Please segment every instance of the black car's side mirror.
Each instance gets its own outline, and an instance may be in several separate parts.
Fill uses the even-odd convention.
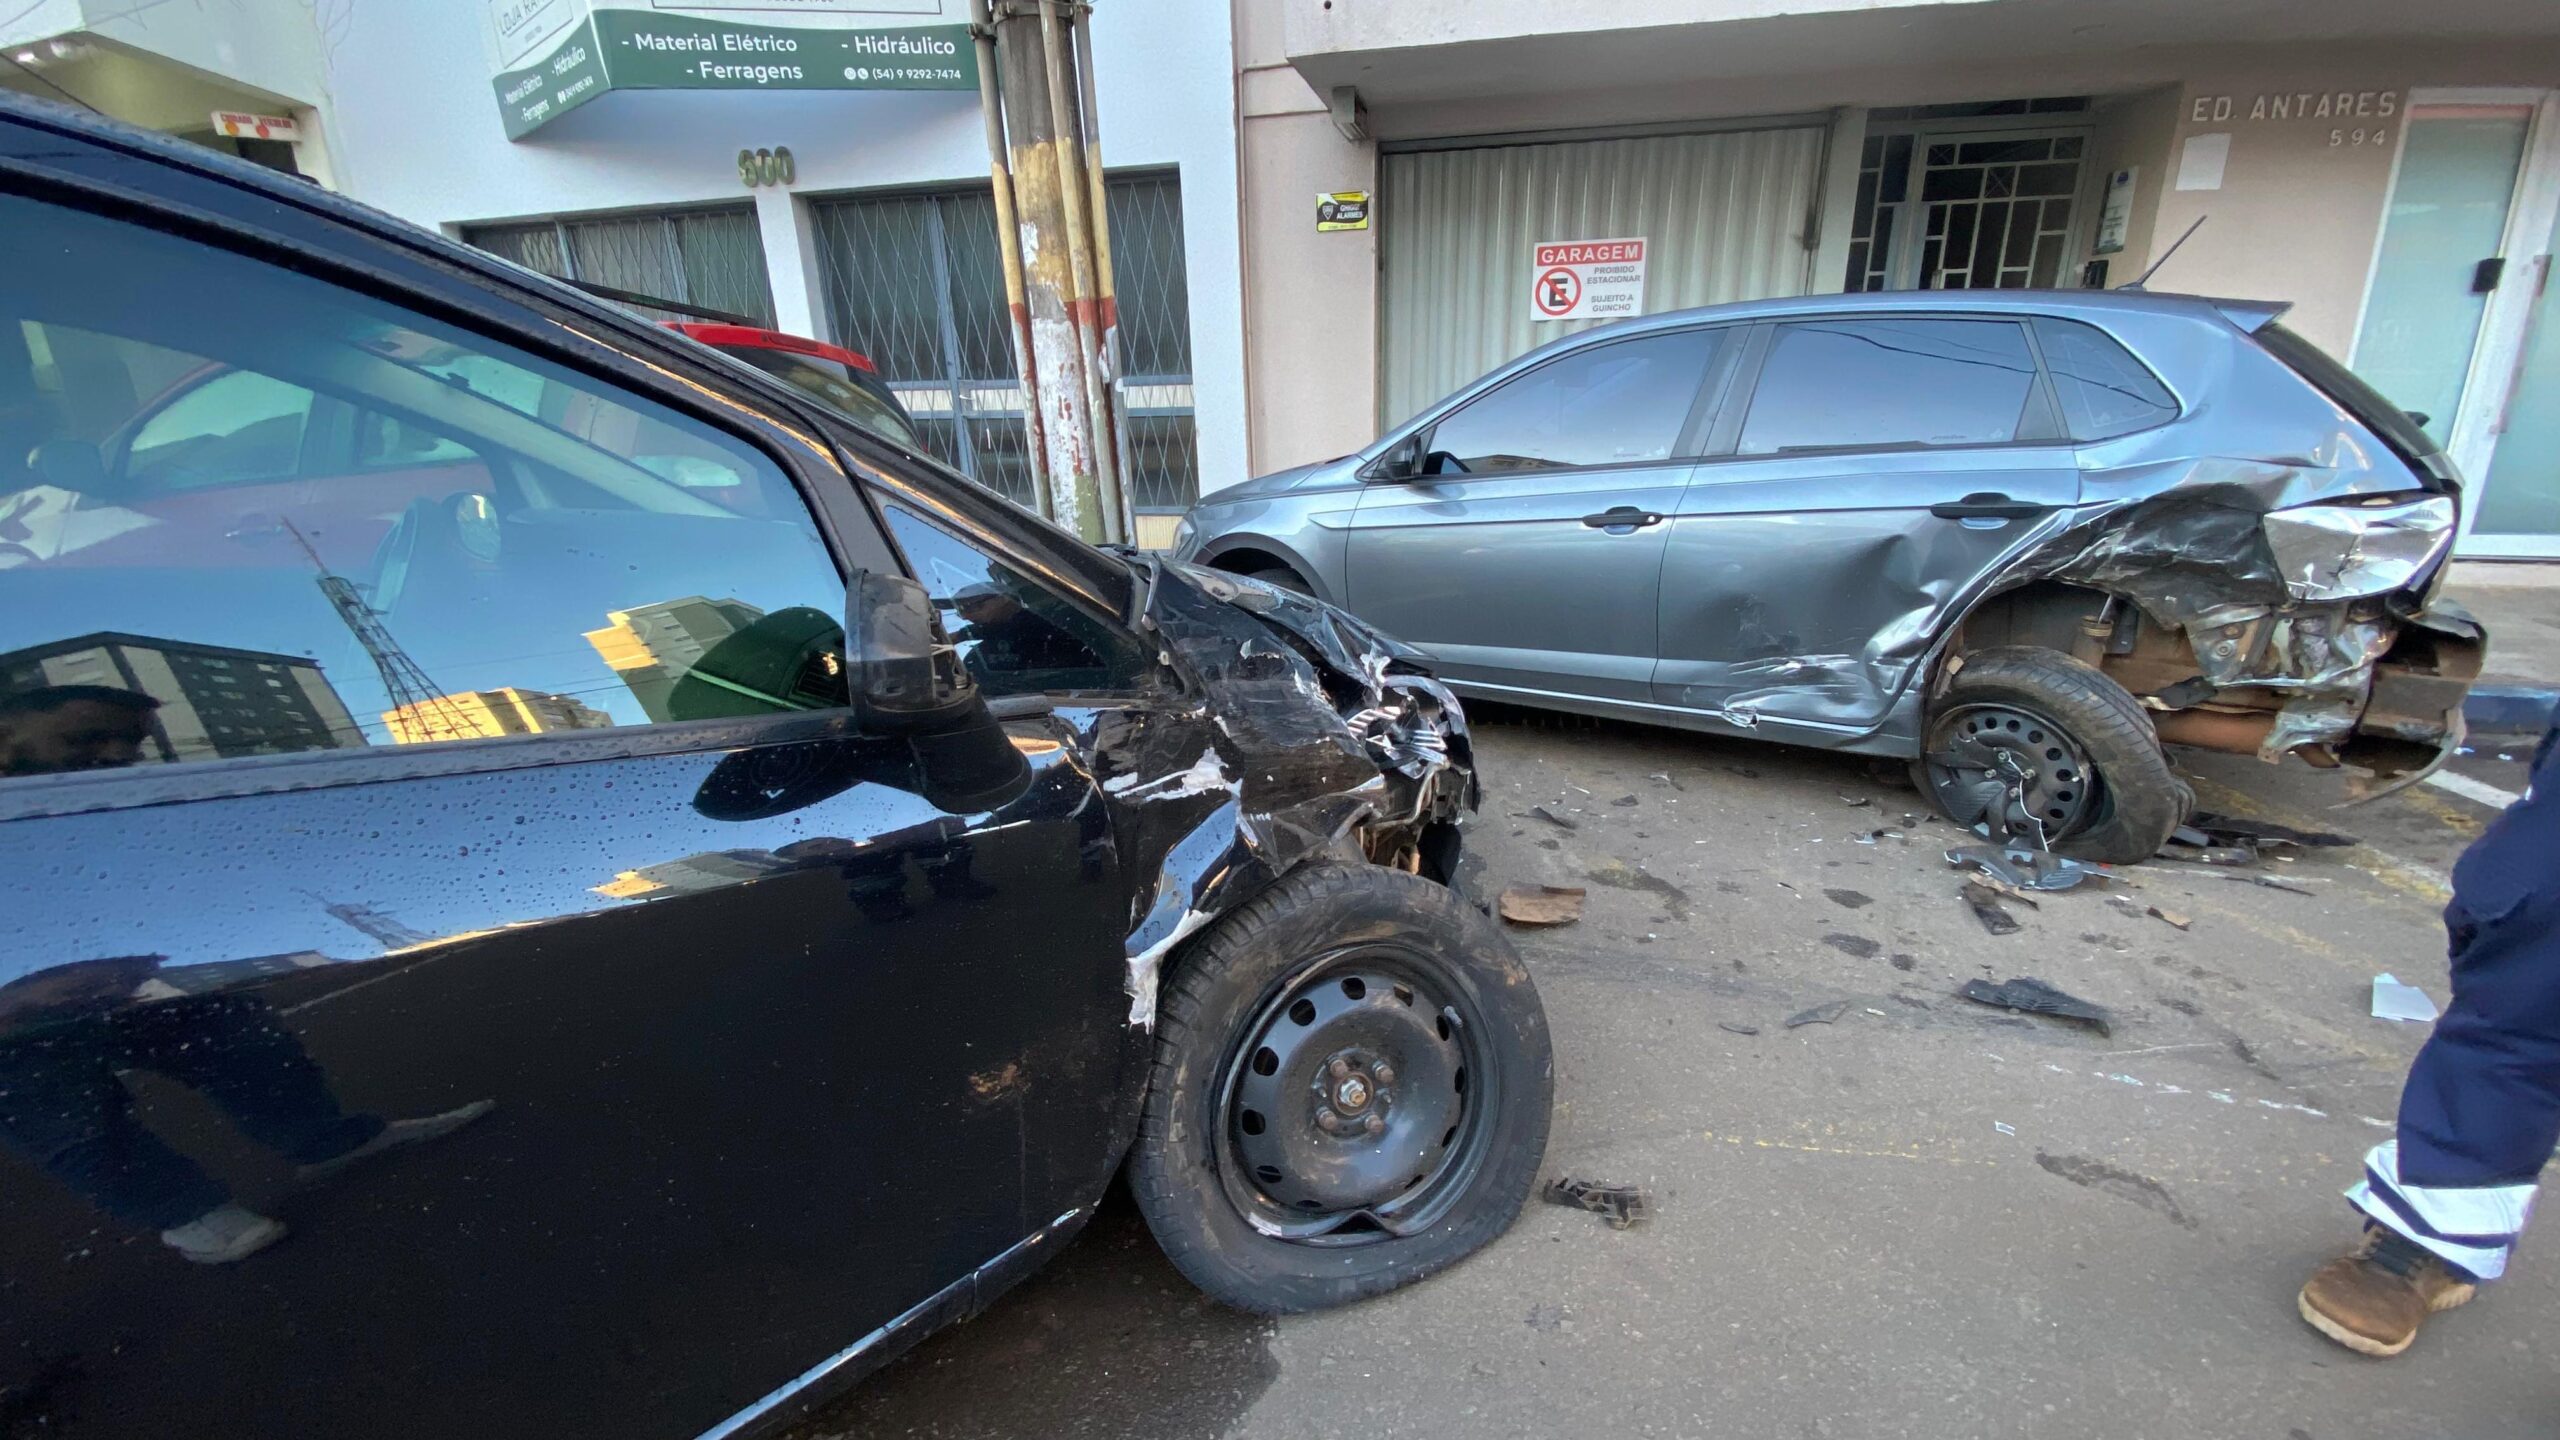
[[[860,571],[848,587],[845,658],[850,671],[850,699],[859,725],[870,734],[906,734],[952,728],[984,705],[975,681],[946,633],[930,595],[920,583],[900,575]]]
[[[1030,766],[992,713],[944,627],[935,603],[923,585],[902,575],[858,571],[848,589],[846,659],[851,671],[851,701],[857,725],[868,734],[906,737],[914,754],[924,799],[951,813],[980,813],[1009,803],[1029,788]]]

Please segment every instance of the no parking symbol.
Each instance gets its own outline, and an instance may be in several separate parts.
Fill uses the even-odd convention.
[[[1646,242],[1642,237],[1605,240],[1539,243],[1533,249],[1531,300],[1533,321],[1624,318],[1642,313],[1646,265]]]

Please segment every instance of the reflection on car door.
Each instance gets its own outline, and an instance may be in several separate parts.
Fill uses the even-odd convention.
[[[860,1341],[1097,1192],[1123,1035],[1122,894],[1100,805],[1063,720],[1022,718],[988,734],[1008,781],[944,772],[907,741],[857,733],[844,706],[841,566],[895,564],[846,482],[706,367],[666,394],[718,394],[720,426],[621,384],[255,257],[0,192],[0,346],[57,325],[329,383],[420,428],[382,470],[313,478],[344,512],[399,510],[451,440],[505,478],[489,493],[464,485],[400,538],[403,584],[285,542],[195,563],[225,537],[198,533],[115,565],[31,552],[0,568],[0,1224],[0,1389],[13,1419],[59,1436],[697,1435]],[[574,399],[592,422],[579,435],[414,366],[457,349]],[[747,504],[710,504],[638,461],[672,446]],[[833,555],[807,499],[832,482]],[[483,303],[457,281],[436,312]],[[40,477],[0,472],[0,502]],[[348,499],[388,475],[383,505]]]
[[[1744,727],[1771,718],[1863,730],[1880,720],[1908,678],[1914,652],[1982,578],[2031,539],[2048,532],[2079,496],[2074,454],[2053,423],[2052,405],[2020,326],[2008,318],[1846,317],[1770,325],[1752,339],[1758,382],[1723,417],[1668,526],[1660,617],[1662,659],[1652,687],[1659,702],[1719,714]]]
[[[1347,559],[1350,609],[1383,629],[1431,652],[1442,676],[1460,683],[1638,701],[1649,699],[1665,525],[1686,480],[1701,386],[1721,348],[1720,330],[1689,330],[1602,344],[1567,353],[1466,402],[1435,422],[1425,443],[1425,475],[1370,485],[1354,518]]]

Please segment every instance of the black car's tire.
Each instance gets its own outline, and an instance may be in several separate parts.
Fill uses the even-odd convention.
[[[1966,828],[1977,828],[1982,815],[1964,813],[1965,743],[1967,725],[1981,726],[2035,767],[2059,833],[2051,837],[2056,853],[2106,863],[2133,863],[2155,855],[2192,808],[2192,790],[2172,772],[2151,720],[2131,694],[2092,666],[2057,651],[2032,647],[1999,647],[1971,653],[1932,707],[1920,757],[1912,766],[1913,779],[1949,819]],[[2093,772],[2097,785],[2088,786],[2083,772]]]
[[[1143,1123],[1129,1162],[1133,1192],[1150,1228],[1175,1266],[1213,1298],[1244,1311],[1278,1315],[1341,1305],[1418,1281],[1463,1259],[1508,1229],[1537,1179],[1551,1123],[1552,1059],[1543,1010],[1529,974],[1496,924],[1438,883],[1368,865],[1319,864],[1298,871],[1202,934],[1165,979]],[[1385,1198],[1323,1207],[1304,1197],[1320,1186],[1359,1187],[1359,1167],[1390,1170]],[[1336,1111],[1356,1075],[1366,1102]],[[1313,1159],[1284,1176],[1281,1151]],[[1377,1212],[1394,1228],[1337,1216]],[[1328,1236],[1300,1233],[1339,1222]]]

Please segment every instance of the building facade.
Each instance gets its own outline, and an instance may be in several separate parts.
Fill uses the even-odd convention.
[[[614,723],[609,715],[565,695],[509,687],[444,695],[398,707],[383,714],[383,724],[394,744],[427,743],[533,733],[608,728]]]
[[[1252,463],[1265,471],[1343,453],[1499,361],[1598,321],[1548,316],[1542,246],[1641,239],[1641,312],[1796,293],[1922,288],[2124,285],[2158,266],[2149,288],[2292,301],[2289,326],[2341,357],[2445,440],[2472,483],[2463,554],[2560,557],[2560,318],[2544,315],[2560,177],[2560,8],[2540,0],[2298,0],[2241,7],[2190,0],[1789,0],[1587,0],[1567,6],[1509,0],[1237,0],[1236,13]],[[1367,192],[1366,229],[1320,226],[1317,196]]]
[[[2266,0],[1572,0],[1097,0],[1091,17],[1121,324],[1118,378],[1144,541],[1161,541],[1189,498],[1257,473],[1344,453],[1490,366],[1610,315],[1827,290],[2126,284],[2293,302],[2287,322],[2428,420],[2472,480],[2464,554],[2560,558],[2560,327],[2544,314],[2560,179],[2560,7],[2547,0]],[[941,457],[1001,492],[1027,495],[1019,389],[1005,316],[965,0],[479,0],[438,6],[251,0],[220,8],[45,0],[0,27],[0,86],[71,98],[297,172],[541,270],[738,314],[868,354]],[[1625,242],[1606,296],[1540,262],[1600,242]],[[284,141],[206,130],[228,108],[287,122]]]
[[[370,742],[319,664],[308,657],[113,632],[99,632],[0,655],[0,694],[27,695],[58,687],[105,687],[146,695],[152,702],[141,758],[146,764],[363,747]]]

